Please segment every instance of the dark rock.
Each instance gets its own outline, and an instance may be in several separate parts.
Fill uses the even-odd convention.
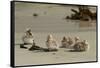
[[[36,13],[34,13],[33,16],[36,17],[39,15]]]
[[[75,13],[70,15],[72,16],[66,16],[65,20],[66,19],[79,20],[89,21],[89,19],[94,20],[96,19],[97,15],[97,13],[92,13],[88,7],[86,6],[80,6],[79,8],[78,6],[78,11],[74,9],[71,9],[72,13],[73,12]]]

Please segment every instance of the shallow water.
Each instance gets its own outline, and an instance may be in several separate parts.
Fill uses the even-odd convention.
[[[79,23],[83,22],[84,24],[84,21],[66,20],[65,17],[71,15],[71,13],[73,13],[71,10],[72,8],[77,10],[77,7],[75,6],[68,6],[64,7],[66,6],[54,5],[47,5],[49,4],[45,5],[35,4],[28,3],[18,4],[20,3],[16,4],[15,9],[15,32],[21,32],[25,31],[26,28],[31,28],[32,30],[32,32],[59,32],[74,31],[78,31],[80,29],[79,24]],[[36,18],[35,16],[34,18],[33,13],[37,13],[38,15]],[[95,27],[92,27],[93,30]],[[97,10],[95,9],[94,9],[95,11]]]

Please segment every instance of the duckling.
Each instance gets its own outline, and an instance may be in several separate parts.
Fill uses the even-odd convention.
[[[50,35],[48,35],[46,43],[46,45],[49,51],[58,51],[59,47],[56,41],[56,39],[55,41],[53,37],[50,33]]]
[[[26,30],[26,31],[22,38],[23,44],[20,44],[20,48],[26,48],[24,49],[28,48],[23,45],[26,45],[31,44],[32,46],[33,40],[33,35],[30,28],[29,28],[27,29]]]
[[[61,42],[61,44],[60,48],[66,48],[68,44],[68,39],[64,36]]]
[[[89,50],[89,45],[87,40],[83,40],[82,43],[81,49],[82,51],[86,51]]]
[[[75,51],[87,51],[89,49],[89,45],[87,41],[88,40],[82,40],[84,41],[76,42],[74,46],[75,47],[73,47]]]
[[[68,44],[69,48],[73,48],[72,47],[74,43],[73,39],[70,37],[68,37]]]
[[[81,41],[80,43],[80,38],[78,37],[73,38],[75,39],[75,44],[74,42],[73,49],[76,51],[80,51]]]

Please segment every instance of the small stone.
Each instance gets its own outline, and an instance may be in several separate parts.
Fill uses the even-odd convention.
[[[54,55],[57,53],[52,53]]]

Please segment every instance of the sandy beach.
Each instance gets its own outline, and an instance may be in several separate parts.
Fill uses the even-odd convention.
[[[77,7],[75,6],[67,6],[53,5],[51,6],[47,4],[47,5],[34,4],[30,3],[26,4],[16,3],[15,10],[15,64],[16,66],[29,65],[34,65],[47,64],[64,63],[81,62],[92,61],[96,61],[96,21],[91,21],[91,22],[93,26],[80,27],[83,25],[80,26],[80,23],[86,23],[85,21],[71,20],[65,20],[66,15],[70,15],[72,12],[69,10],[72,8],[77,9]],[[19,44],[23,43],[21,39],[26,29],[27,28],[31,28],[34,38],[35,41],[38,46],[46,48],[45,42],[48,34],[52,34],[57,41],[59,45],[61,45],[61,41],[63,36],[69,36],[73,38],[76,36],[79,36],[81,40],[85,40],[85,39],[89,42],[90,48],[88,51],[84,52],[69,52],[69,50],[67,49],[62,48],[57,52],[50,52],[32,51],[28,51],[28,49],[20,49]],[[36,17],[33,16],[33,13],[38,13],[38,16]],[[94,7],[90,9],[94,12],[96,9]],[[28,48],[32,46],[30,45],[26,45]],[[87,24],[82,24],[85,25]]]
[[[76,36],[78,36],[82,39],[87,39],[89,43],[90,47],[90,49],[88,51],[84,52],[69,52],[69,50],[67,49],[59,49],[59,51],[57,52],[47,52],[33,51],[29,51],[26,49],[20,49],[19,45],[16,45],[15,48],[15,61],[16,65],[34,65],[43,64],[47,64],[62,63],[66,63],[79,62],[94,61],[96,61],[96,38],[95,34],[96,36],[95,32],[79,32],[75,33],[68,33],[70,34],[66,33],[52,33],[52,35],[56,38],[58,43],[59,43],[60,46],[61,44],[62,35],[63,36],[71,36],[73,38]],[[46,38],[49,33],[34,33],[34,38],[36,42],[36,43],[38,46],[46,48],[45,42],[46,40]],[[21,42],[20,38],[22,34],[23,33],[17,33],[16,43],[19,42]],[[32,46],[30,45],[26,45],[28,48]]]

